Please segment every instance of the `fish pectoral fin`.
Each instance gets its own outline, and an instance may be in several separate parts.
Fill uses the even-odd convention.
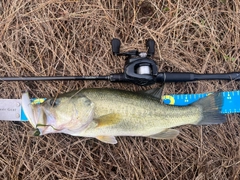
[[[113,136],[98,136],[95,138],[105,143],[112,144],[117,144],[117,141],[115,137]]]
[[[151,135],[148,137],[155,139],[170,139],[177,138],[175,137],[179,134],[179,130],[173,129],[167,129],[159,133]]]
[[[106,126],[114,124],[117,124],[120,120],[120,115],[116,113],[112,113],[105,115],[101,116],[94,120],[97,122],[97,127]]]

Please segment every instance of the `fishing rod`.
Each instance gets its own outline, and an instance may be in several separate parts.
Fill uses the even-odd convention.
[[[240,72],[227,73],[209,74],[199,74],[188,72],[158,72],[158,68],[156,62],[152,58],[155,52],[155,41],[151,39],[146,40],[146,44],[147,52],[140,52],[137,50],[133,50],[125,52],[120,53],[120,49],[121,43],[119,39],[115,38],[111,40],[112,51],[115,56],[125,56],[125,64],[123,73],[118,73],[102,76],[53,76],[23,77],[0,77],[0,81],[53,81],[76,80],[106,80],[112,82],[127,82],[132,83],[143,86],[150,85],[155,83],[172,82],[183,82],[203,80],[236,80],[234,81],[240,80]]]

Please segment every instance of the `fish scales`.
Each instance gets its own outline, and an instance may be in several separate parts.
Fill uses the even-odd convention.
[[[74,92],[63,94],[56,98],[57,103],[53,103],[52,99],[48,99],[44,103],[30,107],[26,107],[25,110],[29,112],[30,122],[39,132],[40,135],[51,133],[64,133],[76,136],[90,137],[94,137],[104,142],[114,144],[117,142],[114,136],[142,136],[157,139],[171,139],[176,137],[179,133],[179,131],[171,128],[187,124],[201,125],[218,124],[225,121],[225,116],[221,114],[222,98],[220,94],[216,93],[200,100],[191,105],[183,107],[164,105],[160,103],[161,96],[158,89],[152,91],[140,92],[134,92],[111,89],[84,89],[78,92]],[[28,100],[23,94],[23,100],[28,101]]]
[[[98,97],[97,89],[93,89],[86,92],[85,91],[81,92],[87,97],[93,100],[96,105],[96,112],[97,116],[101,116],[105,114],[114,113],[120,113],[122,116],[121,122],[110,126],[94,129],[95,133],[99,133],[100,134],[108,131],[111,126],[111,129],[117,129],[116,133],[118,137],[121,134],[127,136],[131,135],[131,133],[136,133],[136,135],[141,135],[147,136],[160,131],[163,129],[172,127],[173,123],[176,126],[186,124],[186,118],[188,118],[188,123],[191,124],[195,123],[200,120],[201,115],[201,111],[198,106],[192,107],[177,107],[159,104],[161,103],[155,98],[149,98],[143,97],[147,95],[130,93],[130,94],[123,91],[118,91],[114,92],[106,90],[105,97]],[[85,133],[89,135],[93,132],[87,130]],[[103,109],[108,109],[108,111],[104,111]],[[145,129],[145,132],[141,132],[144,130]]]

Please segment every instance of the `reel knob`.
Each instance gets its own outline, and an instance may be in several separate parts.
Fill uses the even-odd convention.
[[[121,43],[119,39],[115,38],[113,38],[111,42],[112,47],[112,51],[115,56],[117,56],[118,55],[120,51],[120,47]]]
[[[148,39],[146,42],[146,46],[148,49],[147,53],[149,57],[150,56],[153,56],[155,52],[155,41],[152,39]]]

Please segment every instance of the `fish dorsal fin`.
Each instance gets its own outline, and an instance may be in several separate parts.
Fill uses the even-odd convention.
[[[173,129],[167,129],[159,133],[151,135],[148,137],[155,139],[172,139],[176,137],[179,133],[179,130]]]
[[[98,136],[95,138],[105,143],[112,144],[117,144],[117,141],[115,137],[113,136]]]
[[[147,94],[151,96],[160,100],[162,95],[163,89],[163,87],[159,88],[156,88],[144,91],[141,91],[141,93]]]
[[[97,118],[95,120],[97,123],[97,127],[107,126],[110,125],[117,124],[120,120],[120,115],[116,113],[109,113],[111,114],[104,115]]]

